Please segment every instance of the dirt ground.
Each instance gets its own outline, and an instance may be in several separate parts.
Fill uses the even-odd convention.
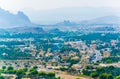
[[[65,72],[58,71],[56,76],[59,77],[61,77],[61,79],[90,79],[92,78],[78,76],[75,76],[68,74]]]
[[[61,77],[61,79],[91,79],[86,77],[75,76],[64,74],[66,75],[62,74],[58,74],[60,75],[56,75]]]

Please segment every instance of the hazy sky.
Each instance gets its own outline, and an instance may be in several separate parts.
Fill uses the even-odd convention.
[[[40,12],[44,11],[42,12],[49,10],[47,11],[53,10],[57,8],[75,7],[94,7],[92,8],[101,7],[109,7],[109,9],[112,8],[110,9],[115,9],[115,11],[119,11],[120,7],[120,0],[0,0],[0,7],[4,9],[8,10],[15,13],[18,11],[22,11],[26,13],[31,19],[31,20],[35,22],[38,21],[36,22],[43,21],[40,19],[46,20],[49,20],[50,17],[46,18],[48,17],[46,15],[44,19],[42,16],[42,18],[40,17],[39,12]],[[67,17],[66,15],[66,19],[70,19],[73,17],[70,18],[68,15],[68,18]],[[38,14],[35,16],[34,15],[34,14]],[[59,15],[55,14],[57,15],[56,17]],[[37,15],[39,16],[37,17],[36,17]],[[55,20],[57,19],[52,19]],[[37,18],[41,18],[39,19]]]
[[[0,0],[0,5],[1,7],[9,10],[14,11],[22,10],[32,8],[30,9],[41,10],[52,9],[56,8],[67,7],[77,7],[75,6],[79,7],[77,6],[88,7],[86,6],[93,7],[113,7],[120,8],[120,0]]]

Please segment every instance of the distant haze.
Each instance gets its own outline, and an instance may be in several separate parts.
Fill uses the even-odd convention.
[[[27,11],[28,13],[26,14],[30,17],[31,21],[40,24],[38,23],[48,24],[46,23],[51,24],[53,24],[64,20],[68,20],[72,21],[77,22],[84,20],[88,20],[93,19],[98,17],[109,16],[113,15],[115,16],[119,16],[120,12],[119,11],[115,11],[115,9],[113,8],[95,7],[68,7],[64,8],[60,8],[51,10],[35,11],[32,12],[32,9],[31,11]]]
[[[120,16],[119,13],[120,15],[119,7],[120,9],[120,0],[0,0],[0,7],[4,9],[8,10],[13,13],[17,13],[18,11],[22,11],[29,16],[30,20],[35,23],[40,24],[50,24],[65,20],[78,21],[84,20],[91,19],[98,17],[110,15],[115,15]]]

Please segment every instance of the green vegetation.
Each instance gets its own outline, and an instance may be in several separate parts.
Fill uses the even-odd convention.
[[[2,76],[0,76],[0,79],[6,79]]]
[[[110,79],[119,78],[120,72],[120,68],[116,68],[116,67],[111,66],[109,67],[96,68],[98,69],[94,68],[90,69],[92,68],[87,69],[89,68],[83,70],[83,74],[87,76],[91,76],[92,78],[97,79],[97,78],[100,79]]]
[[[29,70],[25,68],[17,70],[14,70],[13,67],[9,66],[9,67],[6,68],[8,69],[4,69],[4,68],[0,70],[1,71],[0,74],[2,73],[5,74],[13,74],[17,75],[17,78],[15,79],[20,79],[25,77],[26,78],[41,78],[54,79],[60,79],[60,77],[56,78],[55,75],[55,73],[51,72],[47,73],[43,72],[38,72],[36,69],[36,67],[30,68]],[[0,76],[0,79],[6,79],[2,76]]]
[[[116,76],[115,79],[120,79],[120,76]]]
[[[111,67],[100,67],[99,64],[102,63],[109,64],[116,63],[120,61],[120,33],[83,33],[78,31],[74,32],[70,32],[66,31],[64,32],[57,29],[49,31],[48,32],[39,34],[31,33],[14,33],[0,34],[0,39],[1,37],[0,44],[0,59],[3,60],[28,60],[28,59],[37,61],[42,60],[42,65],[46,67],[48,62],[49,64],[50,62],[51,66],[56,66],[56,69],[60,64],[61,68],[59,70],[68,72],[71,74],[76,74],[76,75],[80,74],[81,71],[79,70],[83,69],[82,72],[83,73],[82,75],[91,77],[97,79],[108,79],[119,78],[120,74],[120,68],[109,66]],[[0,68],[0,73],[12,74],[16,74],[18,76],[17,79],[19,79],[23,77],[32,77],[30,78],[36,77],[40,77],[55,78],[55,73],[51,73],[39,72],[37,71],[38,67],[36,66],[32,67],[34,68],[26,69],[29,68],[29,62],[25,64],[24,65],[25,68],[17,70],[12,67],[12,64],[8,67],[5,66],[8,65],[5,61],[4,64],[4,65],[1,70]],[[92,65],[90,66],[86,66],[84,69],[84,65],[85,63]],[[19,66],[20,65],[16,62],[15,61],[16,66]],[[106,56],[106,52],[110,54],[107,56]],[[80,66],[80,67],[77,66],[81,65]]]
[[[112,74],[108,74],[104,73],[98,76],[100,77],[97,78],[102,79],[113,79],[113,78]]]
[[[91,45],[91,41],[95,40],[97,45],[96,49],[100,50],[104,48],[111,48],[112,51],[110,52],[112,56],[120,55],[120,49],[116,49],[110,45],[111,40],[115,40],[118,39],[119,41],[119,36],[120,34],[118,33],[114,34],[110,33],[105,33],[107,34],[101,35],[104,33],[90,33],[86,34],[79,32],[63,32],[59,30],[50,30],[52,31],[48,31],[48,33],[39,34],[29,33],[16,33],[10,34],[8,33],[3,35],[2,33],[0,36],[0,38],[7,39],[5,38],[12,39],[27,39],[31,38],[35,39],[30,42],[36,46],[37,53],[38,51],[39,53],[40,49],[41,49],[45,51],[45,53],[47,52],[49,48],[51,49],[50,52],[56,52],[56,51],[60,53],[63,53],[67,51],[68,52],[73,51],[77,53],[78,55],[79,56],[80,56],[78,52],[79,52],[79,50],[71,47],[72,46],[64,46],[63,42],[74,41],[80,41],[80,40],[84,41],[88,47],[90,43]],[[32,58],[31,54],[28,53],[31,52],[33,51],[27,50],[26,50],[23,52],[19,51],[22,50],[18,47],[15,46],[18,45],[24,45],[28,47],[29,47],[30,40],[29,42],[29,40],[25,41],[20,41],[14,40],[12,41],[0,41],[0,45],[6,45],[7,47],[8,48],[2,47],[0,47],[0,55],[0,59],[13,60],[18,59],[28,59]],[[6,53],[8,55],[3,56],[1,55],[2,53]],[[100,44],[105,43],[107,44],[104,46]],[[117,43],[117,46],[120,46],[120,43]],[[60,39],[54,39],[52,38],[57,38],[56,37]],[[56,43],[57,43],[57,45],[53,44]],[[61,39],[63,40],[60,40]]]

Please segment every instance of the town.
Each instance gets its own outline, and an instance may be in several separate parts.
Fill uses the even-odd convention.
[[[82,77],[83,74],[85,76],[81,79],[89,79],[91,74],[93,74],[92,78],[94,76],[96,70],[97,72],[98,68],[112,67],[118,68],[120,67],[119,63],[120,59],[120,38],[120,34],[118,33],[103,33],[105,32],[99,33],[87,33],[76,31],[61,31],[58,29],[54,29],[48,31],[44,33],[9,33],[1,34],[0,37],[0,68],[3,69],[3,67],[7,68],[12,67],[16,70],[19,70],[25,68],[30,69],[36,67],[37,71],[44,72],[52,72],[56,74],[56,77],[64,78],[62,73],[72,74],[78,77]],[[13,76],[13,78],[16,77],[15,74],[10,75],[10,73],[1,72],[1,75],[4,76],[8,75],[9,77]],[[119,72],[118,75],[113,75],[115,76],[119,76]]]

